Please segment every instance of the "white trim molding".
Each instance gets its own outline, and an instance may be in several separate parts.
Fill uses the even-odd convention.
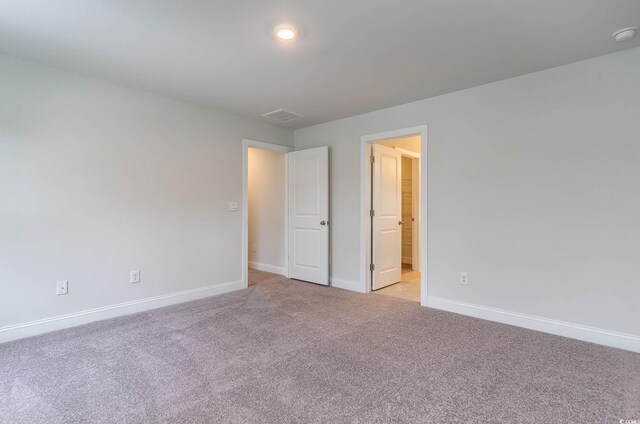
[[[216,284],[198,288],[171,293],[122,303],[105,306],[39,320],[7,326],[0,328],[0,343],[6,342],[36,335],[102,320],[131,314],[221,294],[241,289],[243,288],[243,282],[241,280]]]
[[[594,327],[509,311],[436,297],[428,296],[426,306],[430,308],[451,312],[473,317],[502,323],[575,339],[640,353],[640,336],[601,329]]]
[[[362,282],[331,277],[331,287],[352,291],[360,293],[365,293],[362,286]]]
[[[286,268],[258,262],[253,261],[249,261],[248,264],[249,268],[261,271],[278,274],[281,275],[286,276]]]

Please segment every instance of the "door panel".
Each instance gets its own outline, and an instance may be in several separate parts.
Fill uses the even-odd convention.
[[[319,197],[320,193],[319,168],[319,157],[314,156],[312,157],[300,157],[296,159],[294,169],[295,174],[294,179],[295,194],[294,194],[296,215],[300,216],[318,216],[320,212],[320,201]]]
[[[296,251],[295,260],[294,264],[297,266],[310,268],[319,269],[321,265],[319,252],[321,252],[321,243],[320,230],[314,229],[304,229],[296,228],[294,235],[294,245],[299,247]]]
[[[374,212],[372,238],[374,271],[372,281],[372,289],[376,290],[397,282],[401,280],[402,253],[401,230],[401,154],[396,150],[385,146],[374,144],[373,149],[374,160],[373,167],[373,190],[372,195]]]
[[[329,213],[328,146],[288,153],[289,205],[289,277],[324,285],[329,284]]]

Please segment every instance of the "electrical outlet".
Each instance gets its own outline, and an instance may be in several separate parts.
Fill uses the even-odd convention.
[[[140,281],[140,270],[133,270],[131,271],[130,272],[130,283],[132,284],[141,282]]]
[[[56,285],[56,294],[59,295],[64,295],[68,294],[68,281],[58,281]]]
[[[239,210],[239,206],[238,202],[232,201],[233,202],[229,202],[229,211],[237,211]]]
[[[256,253],[257,251],[257,246],[254,242],[254,244],[252,244],[252,253]]]
[[[460,272],[459,280],[460,284],[464,285],[468,285],[469,283],[469,274],[466,272]]]

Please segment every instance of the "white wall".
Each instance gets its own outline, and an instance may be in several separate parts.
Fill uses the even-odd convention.
[[[285,274],[285,181],[286,176],[285,154],[258,148],[248,148],[248,257],[250,266],[260,270]]]
[[[640,335],[640,140],[640,48],[611,55],[296,131],[294,137],[296,149],[331,145],[333,277],[345,280],[360,280],[359,259],[359,151],[360,136],[428,123],[428,275],[430,296],[622,332]],[[462,286],[457,282],[460,270],[470,272],[470,286]]]
[[[292,132],[252,120],[0,55],[0,238],[0,327],[68,313],[241,279],[241,211],[229,212],[227,203],[242,200],[242,137],[280,144],[292,145]],[[69,295],[55,296],[55,283],[59,280],[69,280]],[[129,285],[129,270],[141,269],[142,283]]]

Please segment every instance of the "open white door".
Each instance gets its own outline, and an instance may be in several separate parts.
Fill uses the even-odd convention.
[[[374,267],[372,275],[372,289],[376,290],[400,281],[402,265],[401,236],[402,223],[401,212],[401,154],[398,150],[374,143],[373,148],[372,184],[373,214],[372,230],[373,262]]]
[[[288,153],[289,221],[289,277],[324,285],[329,285],[329,196],[328,147],[321,147]]]

